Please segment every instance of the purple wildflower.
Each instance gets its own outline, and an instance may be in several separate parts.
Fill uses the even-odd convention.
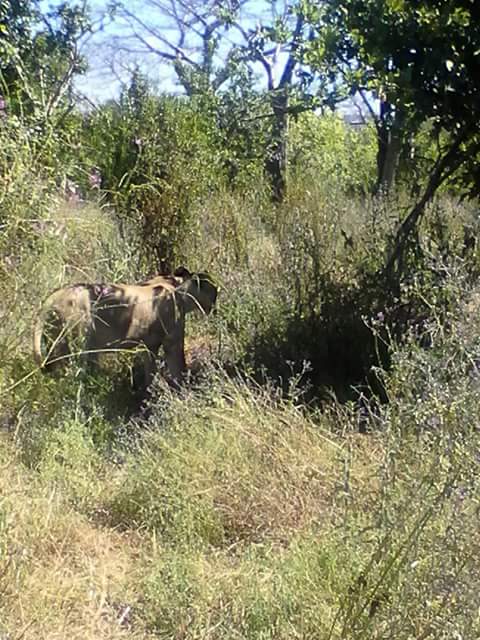
[[[100,189],[101,185],[102,177],[100,172],[97,168],[93,168],[90,173],[88,179],[90,187],[90,188],[95,189]]]

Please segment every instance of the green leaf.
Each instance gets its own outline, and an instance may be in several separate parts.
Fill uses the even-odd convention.
[[[387,5],[390,10],[395,13],[403,11],[405,7],[405,0],[387,0]]]

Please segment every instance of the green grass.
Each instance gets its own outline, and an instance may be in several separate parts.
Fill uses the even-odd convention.
[[[170,637],[259,638],[359,638],[382,637],[395,627],[395,638],[431,637],[444,626],[456,633],[467,628],[469,639],[478,634],[475,599],[477,581],[478,435],[466,419],[465,398],[458,397],[457,404],[435,392],[436,375],[430,375],[431,396],[424,397],[421,416],[417,399],[424,389],[403,380],[416,361],[421,369],[425,354],[407,349],[389,381],[389,392],[397,397],[375,418],[378,430],[365,437],[353,432],[355,415],[349,407],[333,406],[313,416],[273,390],[212,373],[203,387],[178,395],[159,387],[147,421],[136,420],[109,451],[99,451],[79,415],[73,424],[64,420],[55,428],[44,425],[49,437],[35,469],[26,469],[8,436],[1,441],[2,463],[8,470],[2,481],[2,547],[11,559],[5,576],[2,621],[6,633],[17,629],[18,619],[31,626],[24,637],[55,637],[55,633],[96,637]],[[470,418],[476,413],[475,395],[469,395]],[[128,626],[116,625],[128,606]],[[431,353],[430,371],[436,373],[437,355]]]
[[[211,638],[217,640],[244,638],[326,640],[460,638],[474,640],[480,636],[478,601],[479,407],[477,252],[462,257],[462,224],[472,221],[472,209],[443,197],[433,206],[420,233],[421,247],[397,301],[387,303],[372,279],[387,249],[390,231],[407,203],[405,194],[391,200],[356,198],[316,182],[306,189],[298,177],[287,202],[276,209],[266,201],[261,188],[244,193],[216,193],[209,202],[196,203],[180,252],[189,268],[209,271],[221,284],[217,316],[187,323],[187,357],[193,372],[188,385],[174,393],[158,376],[147,407],[132,414],[127,365],[113,362],[94,377],[74,363],[64,375],[53,379],[36,370],[31,353],[31,326],[39,306],[52,288],[77,280],[131,280],[141,275],[135,239],[122,236],[111,212],[95,203],[75,204],[64,202],[55,179],[33,175],[27,150],[20,148],[4,187],[1,242],[0,415],[0,634],[17,639]],[[385,402],[375,397],[362,375],[376,364]],[[379,368],[374,349],[389,339],[389,371]]]

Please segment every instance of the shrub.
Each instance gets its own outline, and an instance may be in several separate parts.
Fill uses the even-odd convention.
[[[88,162],[99,170],[102,180],[102,187],[109,195],[119,218],[139,227],[141,243],[138,247],[148,266],[158,266],[161,262],[176,263],[183,258],[181,248],[183,236],[190,223],[192,207],[199,200],[222,184],[223,173],[220,162],[220,156],[215,146],[215,126],[208,112],[203,112],[200,104],[177,97],[153,95],[147,86],[138,75],[133,77],[131,87],[123,93],[119,103],[106,105],[89,117],[85,124],[85,136],[89,143]]]
[[[339,114],[325,114],[320,116],[311,112],[302,114],[292,125],[290,137],[291,149],[290,166],[295,180],[300,179],[303,184],[320,183],[329,191],[339,190],[345,193],[370,193],[375,183],[376,175],[376,135],[372,124],[354,126],[346,122]]]

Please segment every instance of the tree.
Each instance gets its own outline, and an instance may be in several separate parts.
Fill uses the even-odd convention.
[[[195,98],[187,101],[183,97],[168,95],[155,95],[146,78],[137,70],[126,88],[121,93],[119,101],[105,104],[86,116],[81,154],[84,154],[84,163],[97,168],[101,176],[103,189],[113,204],[120,223],[134,224],[141,238],[138,254],[151,267],[154,260],[160,268],[166,263],[175,264],[182,259],[182,242],[197,202],[223,184],[222,151],[217,145],[217,125]]]
[[[287,145],[288,120],[291,113],[312,108],[315,103],[312,91],[314,77],[304,65],[303,54],[306,44],[312,36],[314,27],[306,22],[303,9],[304,1],[270,0],[227,0],[145,0],[141,3],[116,1],[114,5],[119,22],[127,29],[113,39],[115,50],[150,56],[173,66],[179,83],[189,96],[199,93],[215,94],[235,81],[235,77],[247,67],[254,76],[263,76],[263,84],[256,80],[267,96],[270,108],[271,126],[269,151],[265,169],[271,181],[274,200],[282,200],[286,187]],[[325,85],[318,82],[315,91],[320,91]]]
[[[388,259],[387,273],[401,272],[407,244],[428,203],[442,184],[456,175],[458,184],[467,192],[477,191],[475,177],[479,175],[478,158],[480,143],[478,128],[480,114],[480,4],[469,0],[427,0],[421,3],[414,0],[331,0],[320,13],[316,2],[309,2],[309,18],[315,21],[321,38],[312,44],[311,60],[320,48],[322,62],[331,60],[352,93],[372,91],[383,98],[386,109],[384,124],[388,132],[402,141],[428,121],[437,143],[437,154],[417,201],[398,229],[392,251]]]
[[[74,76],[86,70],[86,63],[81,53],[81,43],[92,29],[87,15],[85,2],[71,6],[65,2],[47,11],[43,11],[39,1],[16,0],[12,1],[0,0],[0,31],[3,36],[0,41],[0,90],[9,100],[9,106],[13,111],[34,117],[35,121],[48,122],[60,105],[64,104],[66,111],[70,110],[73,104],[72,87]]]

